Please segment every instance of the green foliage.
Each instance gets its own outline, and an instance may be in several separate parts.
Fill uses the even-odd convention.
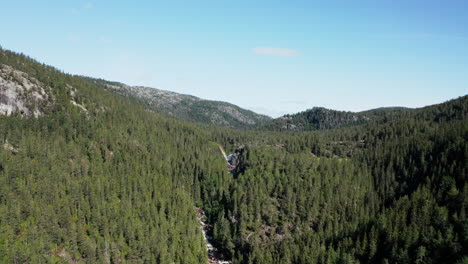
[[[407,118],[438,122],[443,122],[457,119],[460,120],[466,118],[467,106],[466,102],[467,98],[466,94],[464,97],[437,105],[418,109],[411,109],[400,107],[395,107],[379,108],[361,112],[349,112],[332,110],[320,107],[316,107],[296,114],[284,116],[273,120],[261,126],[260,129],[274,131],[304,131],[325,130],[349,127],[364,126],[362,125],[373,126]]]
[[[302,133],[234,130],[187,123],[147,111],[141,101],[120,97],[105,90],[82,77],[71,76],[12,52],[0,50],[0,64],[7,64],[37,79],[49,87],[54,99],[42,117],[0,116],[0,161],[0,263],[156,263],[207,263],[204,241],[195,214],[194,205],[202,206],[213,229],[214,244],[236,263],[466,263],[468,248],[468,222],[466,215],[468,201],[467,170],[468,145],[467,96],[435,106],[415,110],[401,109],[380,109],[366,115],[374,118],[356,120],[348,113],[323,112],[310,128],[322,130]],[[248,145],[247,151],[243,155],[242,172],[234,177],[228,173],[216,143],[220,144],[229,152],[241,145]],[[70,103],[72,99],[86,108],[87,112]],[[73,99],[69,87],[76,89]]]
[[[204,125],[217,125],[230,128],[245,129],[252,128],[263,124],[272,119],[270,117],[247,110],[226,102],[205,100],[193,96],[171,92],[145,87],[130,87],[120,83],[85,77],[79,77],[91,84],[113,92],[141,105],[150,111],[164,114],[181,120],[198,123]]]
[[[53,110],[38,118],[0,117],[0,138],[18,150],[16,154],[4,148],[0,149],[0,263],[68,263],[74,261],[82,261],[86,263],[177,263],[206,263],[206,251],[196,219],[190,190],[193,182],[215,170],[220,172],[224,168],[222,162],[216,162],[217,155],[209,154],[199,163],[199,155],[208,147],[206,134],[197,128],[152,114],[81,80],[55,71],[26,58],[3,50],[0,54],[0,63],[10,64],[51,86],[56,99]],[[71,99],[66,85],[74,87],[80,101],[88,109],[87,113],[69,103]]]

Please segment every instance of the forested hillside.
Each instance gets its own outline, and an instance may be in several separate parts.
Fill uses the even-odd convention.
[[[92,84],[121,95],[142,105],[148,110],[160,113],[186,121],[195,122],[203,124],[212,124],[222,126],[229,128],[239,128],[243,129],[257,127],[267,122],[272,119],[267,116],[255,113],[249,110],[243,109],[235,105],[226,102],[206,100],[193,96],[153,88],[137,86],[130,86],[120,83],[84,77],[83,78]]]
[[[15,69],[2,89],[28,92],[24,79],[41,87],[46,96],[39,107],[33,100],[9,114],[0,116],[0,216],[0,263],[207,263],[207,254],[194,206],[203,208],[210,224],[215,245],[236,264],[243,263],[466,263],[468,259],[468,222],[466,215],[468,200],[467,172],[468,158],[468,95],[442,104],[414,110],[396,109],[372,114],[371,122],[346,123],[354,117],[339,118],[340,122],[319,121],[319,131],[292,132],[288,131],[234,130],[221,127],[200,126],[149,112],[141,101],[118,96],[81,77],[68,75],[13,52],[0,50],[0,64]],[[219,143],[228,153],[245,145],[238,171],[231,174],[218,148]],[[30,109],[40,109],[37,115],[28,114]]]
[[[0,64],[7,64],[35,78],[47,87],[53,100],[49,109],[37,118],[26,116],[17,111],[10,116],[0,116],[0,135],[3,146],[0,151],[0,263],[206,263],[205,245],[194,212],[194,201],[190,194],[194,184],[207,175],[220,178],[229,176],[224,174],[224,164],[215,154],[210,152],[206,133],[193,126],[147,112],[142,108],[77,78],[62,73],[22,56],[3,50],[0,54]]]
[[[380,108],[361,112],[353,112],[339,111],[328,109],[321,107],[314,107],[314,108],[292,115],[287,115],[273,120],[261,126],[262,129],[277,131],[304,131],[323,130],[330,129],[353,126],[372,122],[387,121],[389,118],[398,116],[406,112],[410,112],[410,109],[399,107]]]
[[[457,116],[457,118],[466,113],[466,105],[464,100],[447,102],[436,106],[430,106],[422,108],[414,109],[399,107],[385,107],[359,112],[353,112],[339,111],[328,109],[321,107],[316,107],[296,114],[288,115],[272,120],[258,127],[260,130],[277,131],[306,131],[325,130],[349,127],[363,125],[376,125],[406,118],[425,119],[428,117],[432,120],[436,121],[447,120]]]
[[[467,96],[451,102],[419,111],[425,118],[405,118],[375,126],[344,129],[327,132],[314,132],[291,134],[287,137],[272,138],[267,147],[252,147],[248,157],[246,173],[233,182],[223,200],[229,201],[218,215],[217,225],[220,238],[237,258],[259,263],[453,263],[467,255],[467,222],[465,212],[468,199],[466,182],[468,125],[466,121]],[[455,108],[461,111],[448,122],[439,120],[439,114]],[[248,137],[239,141],[249,141]]]

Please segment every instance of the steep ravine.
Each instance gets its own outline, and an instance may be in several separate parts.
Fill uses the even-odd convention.
[[[232,261],[222,254],[221,251],[212,244],[214,238],[208,235],[212,230],[212,226],[206,223],[207,219],[203,209],[201,208],[196,207],[196,212],[197,218],[199,222],[200,228],[202,231],[207,250],[208,258],[208,263],[211,264],[232,264]]]

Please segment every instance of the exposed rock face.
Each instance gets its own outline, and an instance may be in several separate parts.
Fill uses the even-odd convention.
[[[8,140],[6,140],[6,141],[3,145],[3,149],[10,152],[14,154],[18,153],[18,149],[16,148],[8,142]]]
[[[116,91],[125,92],[129,92],[136,97],[148,99],[151,103],[159,105],[168,107],[179,103],[184,100],[188,100],[194,102],[202,100],[196,97],[187,95],[183,95],[173,92],[152,88],[140,86],[131,86],[123,84],[107,84],[106,87]]]
[[[228,155],[227,159],[228,167],[229,172],[235,176],[236,176],[245,171],[246,164],[244,163],[245,158],[244,156],[248,149],[244,146],[239,146],[232,154]]]
[[[255,113],[225,102],[205,100],[197,97],[153,88],[138,86],[130,86],[119,83],[112,83],[101,80],[92,80],[94,83],[103,85],[107,89],[127,97],[135,97],[145,102],[146,106],[149,110],[166,114],[183,120],[215,124],[232,128],[243,128],[263,124],[272,118]]]
[[[38,116],[43,114],[45,108],[50,104],[52,99],[47,88],[40,82],[34,78],[23,72],[16,70],[10,66],[6,65],[0,64],[0,114],[6,115],[10,115],[14,113],[20,113],[21,115],[32,116]]]

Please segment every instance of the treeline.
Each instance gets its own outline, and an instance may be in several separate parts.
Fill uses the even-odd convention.
[[[466,101],[466,94],[465,99],[457,100],[453,100],[437,105],[416,109],[412,109],[400,107],[387,107],[358,112],[337,111],[320,107],[316,107],[296,114],[284,116],[273,120],[259,127],[258,130],[279,131],[306,131],[325,130],[354,127],[366,124],[372,126],[390,122],[407,118],[411,118],[419,120],[429,120],[439,122],[450,121],[448,120],[464,118],[462,115],[466,115],[467,110]]]

